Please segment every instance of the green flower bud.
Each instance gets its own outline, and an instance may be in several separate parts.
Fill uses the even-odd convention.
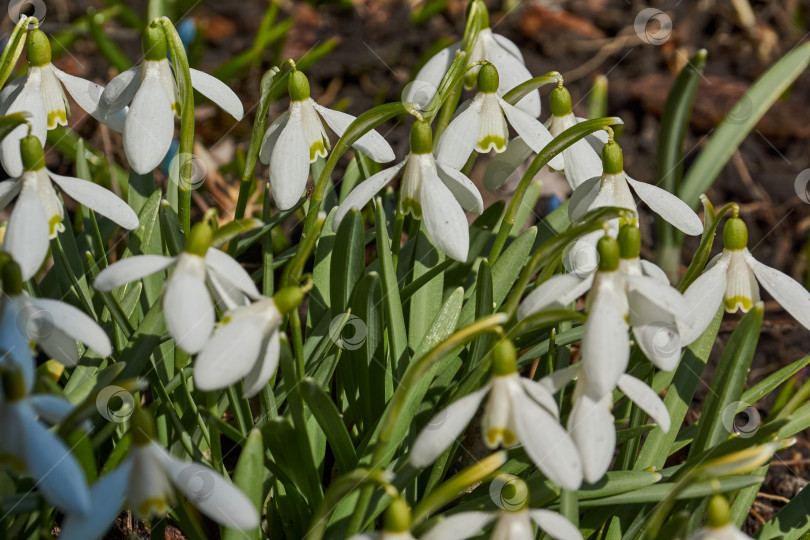
[[[639,257],[641,240],[640,231],[638,227],[628,224],[624,224],[620,229],[618,236],[618,240],[620,251],[620,255],[621,259],[635,259]]]
[[[599,259],[599,271],[606,272],[616,271],[618,269],[620,254],[619,244],[616,239],[606,235],[605,237],[600,238],[597,244],[597,248]]]
[[[37,137],[32,135],[28,135],[20,140],[20,148],[23,166],[25,171],[36,171],[45,168],[44,153],[43,148],[41,143]]]
[[[162,27],[158,24],[153,23],[146,27],[142,41],[142,48],[145,60],[155,61],[166,60],[168,51],[168,44],[165,33]]]
[[[155,438],[155,426],[153,417],[148,411],[144,409],[138,404],[136,404],[130,420],[131,421],[130,432],[133,438],[134,445],[142,446],[146,446]]]
[[[623,170],[623,154],[620,145],[611,139],[603,146],[602,153],[603,169],[605,174],[620,174]]]
[[[725,249],[733,251],[741,250],[747,247],[748,239],[748,234],[747,227],[744,221],[736,216],[726,221],[723,233],[723,240]]]
[[[291,101],[307,101],[310,97],[310,86],[307,77],[302,71],[295,70],[290,73],[288,80],[288,90]]]
[[[302,302],[305,296],[304,291],[299,287],[295,286],[291,286],[282,289],[273,296],[274,303],[281,313],[286,313],[290,312],[299,306]]]
[[[188,236],[184,252],[196,255],[204,258],[213,240],[213,228],[207,222],[203,221],[192,226],[191,230]]]
[[[499,84],[499,77],[498,72],[494,65],[489,62],[481,67],[478,74],[478,91],[485,93],[494,93],[497,91]]]
[[[26,52],[28,61],[32,67],[41,67],[47,65],[51,62],[52,56],[50,43],[46,34],[42,31],[38,29],[34,29],[28,33],[27,38]]]
[[[572,100],[569,91],[563,86],[558,86],[551,91],[550,98],[550,107],[553,115],[559,117],[565,116],[572,113]]]
[[[517,372],[517,363],[516,365],[517,355],[516,350],[512,342],[508,339],[503,339],[495,345],[493,352],[492,374],[496,376],[503,376],[510,375]]]
[[[23,286],[23,281],[21,275],[21,270],[18,264],[13,261],[7,261],[2,267],[2,289],[4,293],[10,296],[18,296],[22,294]]]
[[[394,499],[386,510],[384,516],[383,531],[393,533],[404,533],[409,531],[411,526],[411,509],[407,503],[399,498]]]
[[[710,499],[707,510],[707,523],[710,528],[720,528],[725,526],[730,522],[731,518],[730,510],[727,500],[722,495],[716,494]]]
[[[2,373],[0,377],[2,381],[3,394],[4,400],[9,402],[18,401],[24,398],[27,394],[25,381],[22,373],[19,369],[11,368]]]
[[[417,120],[412,126],[410,134],[410,141],[411,153],[418,154],[428,154],[432,152],[432,130],[430,125],[427,121],[421,120]]]

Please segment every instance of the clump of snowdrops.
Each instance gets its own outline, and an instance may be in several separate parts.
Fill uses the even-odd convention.
[[[740,126],[722,124],[694,166],[701,174],[638,180],[625,173],[618,117],[580,119],[560,73],[530,74],[516,45],[491,30],[484,2],[471,0],[462,40],[429,59],[397,101],[354,116],[322,106],[292,59],[266,72],[245,153],[235,219],[192,213],[195,90],[240,121],[244,106],[224,82],[191,67],[173,22],[163,16],[147,23],[140,62],[102,87],[59,70],[51,62],[51,44],[34,18],[21,17],[1,57],[0,161],[11,179],[0,183],[0,204],[9,209],[0,256],[0,449],[3,528],[11,538],[101,538],[123,510],[145,523],[154,539],[166,534],[167,518],[189,538],[530,538],[737,538],[774,453],[810,424],[807,382],[760,422],[741,426],[737,414],[790,381],[810,360],[796,360],[749,389],[744,388],[763,320],[760,286],[805,328],[810,328],[810,293],[792,278],[759,262],[749,250],[748,231],[733,200],[716,210],[703,193],[741,138],[726,137]],[[114,193],[89,177],[86,154],[75,154],[76,177],[57,175],[44,165],[48,131],[69,124],[68,96],[91,116],[121,134],[130,173]],[[662,145],[677,160],[705,52],[699,52],[677,80],[667,108],[688,113],[663,122]],[[738,312],[697,423],[684,423],[725,313]],[[533,209],[541,191],[534,177],[545,166],[565,176],[573,194],[536,224]],[[398,156],[377,127],[393,119],[410,131],[409,152]],[[766,533],[809,527],[798,515],[792,502],[762,529]],[[179,150],[165,185],[153,175],[170,150],[179,116]],[[701,237],[697,252],[684,254],[685,273],[670,263],[684,235]],[[516,188],[508,200],[485,207],[479,186],[494,190],[505,184]],[[807,46],[799,46],[779,63],[805,67],[810,59]],[[670,258],[666,269],[640,256],[644,242]],[[639,222],[639,201],[656,216],[659,238]],[[299,232],[279,251],[273,242],[291,222]],[[290,103],[284,113],[269,119],[269,104],[277,94]],[[246,217],[247,200],[258,195],[264,211]],[[23,52],[28,65],[24,75],[7,80]],[[475,162],[487,162],[484,178],[470,178]]]

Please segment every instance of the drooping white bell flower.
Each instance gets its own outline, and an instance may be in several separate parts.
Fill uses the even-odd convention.
[[[130,106],[123,129],[123,142],[126,156],[133,170],[140,174],[149,173],[161,163],[170,147],[174,131],[174,115],[180,116],[180,106],[177,83],[167,56],[168,48],[165,34],[159,23],[154,22],[146,28],[142,42],[144,59],[142,63],[119,74],[107,85],[100,98],[99,107],[104,114],[112,114],[123,109],[126,105]],[[219,106],[238,121],[243,117],[243,105],[234,92],[223,82],[203,72],[190,68],[190,75],[193,88]]]
[[[572,195],[569,205],[569,217],[573,220],[581,218],[589,211],[599,207],[614,206],[628,209],[637,214],[637,208],[630,188],[649,206],[651,210],[678,229],[689,235],[700,235],[703,231],[702,221],[690,207],[676,196],[656,186],[632,179],[623,171],[623,157],[621,148],[615,141],[609,140],[602,149],[603,173],[599,176],[588,179],[578,186]]]
[[[2,295],[0,299],[0,365],[12,366],[23,374],[28,389],[33,388],[35,367],[29,343],[37,344],[48,355],[66,366],[75,366],[79,359],[77,340],[105,357],[112,354],[111,342],[103,329],[92,319],[79,309],[61,301],[50,299],[29,297],[22,289],[23,282],[19,264],[9,260],[2,266]]]
[[[558,412],[555,400],[545,387],[529,379],[520,377],[517,371],[515,349],[510,341],[504,340],[497,345],[493,354],[492,378],[483,388],[456,401],[432,419],[417,437],[411,450],[410,461],[414,467],[424,467],[434,462],[462,433],[478,409],[485,396],[489,395],[482,419],[481,431],[488,448],[494,449],[501,445],[508,448],[520,443],[533,463],[551,480],[565,489],[578,489],[582,480],[582,464],[572,440],[558,422]]]
[[[497,511],[472,511],[453,514],[440,521],[425,534],[419,540],[463,540],[474,537],[491,522],[495,522],[490,538],[496,540],[533,540],[536,536],[533,529],[532,521],[549,536],[558,540],[581,540],[582,536],[578,528],[558,513],[543,509],[532,509],[528,507],[529,497],[528,488],[523,480],[513,475],[499,474],[490,485],[490,494],[496,504],[501,508]]]
[[[2,372],[2,399],[0,403],[0,462],[23,474],[27,474],[34,478],[36,489],[52,504],[61,511],[87,514],[91,509],[91,502],[83,470],[70,450],[58,436],[37,420],[37,416],[56,419],[64,413],[63,400],[52,396],[27,394],[28,384],[19,370],[7,369]]]
[[[574,404],[567,423],[568,431],[575,442],[582,458],[584,477],[586,481],[593,484],[599,481],[608,470],[615,454],[616,434],[614,418],[611,412],[612,406],[612,391],[604,393],[597,389],[584,366],[581,367],[572,399]],[[672,427],[668,410],[659,396],[644,382],[627,374],[621,374],[617,382],[617,388],[654,420],[665,434]],[[568,370],[567,375],[574,374],[574,370]]]
[[[473,150],[484,154],[494,149],[497,154],[507,149],[508,135],[507,120],[531,151],[540,152],[552,139],[551,135],[542,123],[524,111],[507,103],[496,92],[499,82],[499,73],[493,64],[484,64],[478,74],[478,92],[473,99],[462,104],[442,135],[437,146],[437,160],[443,164],[458,170],[463,168]]]
[[[748,232],[744,221],[736,216],[726,221],[723,234],[724,250],[707,267],[703,274],[696,279],[685,292],[684,296],[691,307],[690,315],[695,321],[696,338],[713,318],[722,303],[727,313],[733,313],[740,310],[747,313],[760,299],[759,285],[763,286],[774,299],[805,328],[810,329],[810,293],[799,283],[787,275],[756,260],[747,248]]]
[[[457,261],[466,261],[469,248],[469,227],[464,210],[480,214],[483,210],[483,199],[472,181],[459,171],[435,159],[432,153],[432,133],[429,123],[421,120],[413,123],[410,137],[411,149],[408,157],[399,163],[372,176],[354,188],[339,206],[333,218],[333,229],[337,230],[340,223],[350,209],[360,210],[387,184],[393,180],[401,169],[405,167],[400,193],[399,210],[404,214],[410,213],[415,219],[423,219],[432,239],[443,252]]]
[[[85,514],[69,513],[62,525],[61,538],[65,540],[85,540],[101,537],[124,507],[129,507],[141,518],[164,517],[176,500],[177,491],[209,518],[227,527],[240,530],[249,530],[259,526],[259,515],[253,504],[243,492],[213,469],[193,462],[187,462],[172,456],[154,441],[154,422],[144,410],[137,408],[131,419],[132,425],[130,432],[133,439],[127,458],[114,470],[99,479],[90,489],[89,499],[92,506],[92,512]]]
[[[478,3],[482,17],[481,28],[466,63],[468,67],[478,62],[487,61],[496,67],[500,75],[500,80],[497,90],[498,95],[502,96],[516,86],[530,79],[531,75],[526,66],[519,48],[512,42],[503,36],[493,33],[489,27],[489,18],[483,3]],[[402,100],[406,102],[413,102],[424,108],[435,94],[443,78],[461,47],[460,41],[435,54],[419,71],[414,80],[408,87]],[[535,118],[540,116],[541,109],[539,92],[535,89],[522,99],[516,106]],[[480,66],[475,66],[467,70],[465,78],[465,86],[469,89],[473,89]]]
[[[0,115],[22,112],[27,113],[31,132],[44,144],[47,132],[59,125],[66,125],[70,110],[63,86],[83,110],[112,129],[119,132],[123,129],[126,111],[108,115],[98,108],[103,87],[87,80],[68,74],[57,68],[51,62],[51,50],[48,38],[40,29],[33,29],[28,33],[26,50],[29,63],[29,68],[26,74],[11,81],[0,93]],[[0,161],[11,178],[22,175],[23,167],[19,151],[20,140],[29,132],[25,125],[16,128],[0,142]]]
[[[743,533],[731,523],[731,515],[728,503],[724,496],[719,494],[715,494],[710,498],[707,510],[707,517],[706,526],[692,534],[688,540],[753,540],[749,536]]]
[[[340,137],[356,118],[350,115],[321,106],[310,97],[310,86],[307,78],[301,71],[293,70],[288,77],[288,89],[290,97],[289,109],[272,122],[268,128],[261,143],[259,156],[262,162],[270,165],[270,183],[277,206],[283,210],[291,208],[297,203],[305,191],[311,163],[322,157],[326,157],[331,145],[322,121]],[[358,139],[353,146],[376,162],[386,163],[395,160],[393,149],[377,131],[372,130]]]
[[[597,131],[574,143],[561,152],[562,169],[571,188],[575,190],[588,179],[601,176],[602,172],[602,161],[599,154],[603,144],[607,142],[607,134],[603,131]],[[585,120],[577,117],[573,114],[571,97],[569,92],[561,83],[550,93],[550,107],[552,115],[546,123],[552,136],[556,137],[566,130]],[[551,168],[559,170],[560,160],[549,164]]]
[[[207,223],[197,223],[192,228],[187,238],[185,251],[176,257],[168,257],[157,255],[144,255],[129,257],[111,265],[100,272],[93,284],[97,290],[109,291],[124,284],[171,267],[175,269],[166,281],[163,297],[163,311],[169,333],[180,348],[189,353],[197,353],[204,347],[214,328],[215,311],[211,295],[223,310],[229,310],[248,303],[250,298],[258,298],[260,295],[248,273],[230,256],[218,249],[210,247],[213,231]]]
[[[225,314],[208,342],[194,361],[194,383],[197,390],[208,391],[224,388],[233,384],[241,378],[244,386],[243,395],[247,398],[254,396],[264,387],[276,371],[279,362],[280,344],[279,327],[284,314],[296,308],[303,301],[304,291],[298,287],[288,287],[278,292],[272,298],[262,297],[249,305],[237,307]]]
[[[53,238],[65,228],[62,222],[64,215],[64,208],[53,186],[52,182],[73,199],[127,229],[131,230],[138,227],[140,220],[128,204],[106,189],[91,182],[76,178],[58,175],[46,169],[42,146],[38,137],[29,135],[20,139],[18,144],[24,169],[20,177],[0,182],[0,211],[17,197],[8,225],[4,242],[5,248],[20,265],[24,281],[31,278],[39,268],[48,254],[49,238]]]

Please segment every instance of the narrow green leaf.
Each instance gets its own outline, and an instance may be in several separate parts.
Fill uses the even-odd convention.
[[[773,391],[805,367],[810,364],[810,354],[784,367],[773,373],[766,378],[745,391],[740,398],[740,401],[749,404],[755,403]]]
[[[676,494],[675,499],[682,500],[707,497],[715,493],[722,493],[735,491],[762,481],[763,477],[752,475],[740,475],[695,482]],[[652,485],[622,494],[596,499],[580,501],[580,507],[595,507],[613,505],[620,505],[658,502],[666,498],[677,484],[672,482],[667,482]]]
[[[216,248],[220,248],[240,235],[262,227],[264,224],[260,219],[252,218],[245,218],[235,220],[222,227],[218,228],[214,234],[211,245]],[[236,245],[239,242],[231,242]]]
[[[357,456],[349,434],[337,409],[331,399],[317,383],[312,378],[306,378],[301,382],[302,388],[302,394],[314,416],[323,430],[330,445],[335,455],[336,464],[339,471],[343,473],[353,470],[357,463]]]
[[[810,529],[810,519],[808,519],[808,507],[810,507],[810,489],[802,489],[791,501],[778,511],[776,515],[764,525],[754,536],[759,540],[796,540],[805,536]]]
[[[335,249],[331,255],[330,284],[330,304],[333,318],[343,313],[349,304],[353,289],[364,273],[365,265],[365,240],[362,217],[359,211],[351,210],[340,224],[334,242]]]
[[[264,499],[263,482],[265,477],[264,462],[264,445],[262,435],[259,430],[254,429],[249,434],[242,448],[233,478],[234,484],[248,497],[261,517]],[[226,528],[222,536],[223,540],[257,539],[261,537],[261,530],[259,526],[250,531],[242,531]]]

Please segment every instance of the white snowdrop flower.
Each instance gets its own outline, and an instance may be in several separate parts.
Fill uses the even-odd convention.
[[[483,61],[487,61],[496,67],[500,75],[497,93],[501,96],[520,84],[532,78],[519,49],[513,42],[503,36],[493,33],[489,27],[489,17],[483,4],[479,4],[483,18],[481,29],[466,62],[467,66]],[[424,107],[430,101],[440,85],[442,79],[452,63],[456,54],[461,48],[462,42],[457,42],[434,55],[419,71],[403,97],[403,101],[416,102]],[[533,117],[539,117],[541,110],[539,91],[533,90],[516,105]],[[468,89],[473,88],[480,66],[474,66],[466,72],[465,85]]]
[[[377,532],[355,534],[348,540],[416,540],[410,531],[412,524],[411,509],[406,502],[399,498],[394,498],[386,510],[383,517],[383,527],[381,531]]]
[[[174,132],[174,115],[181,115],[177,83],[167,56],[168,48],[165,34],[159,23],[154,22],[146,28],[142,43],[144,56],[143,62],[119,74],[107,86],[100,97],[99,108],[106,114],[112,114],[123,109],[126,105],[130,106],[123,129],[123,141],[125,153],[133,170],[140,174],[149,173],[161,163],[169,149]],[[237,96],[225,83],[205,73],[191,68],[190,73],[193,88],[219,106],[238,121],[243,118],[243,105]]]
[[[247,398],[254,396],[264,387],[276,371],[279,362],[280,344],[279,327],[284,315],[297,307],[303,301],[304,291],[298,287],[287,287],[272,297],[262,297],[249,305],[237,307],[224,315],[213,335],[196,359],[194,366],[194,380],[197,390],[208,391],[224,388],[233,384],[241,378],[244,385],[243,395]]]
[[[543,124],[534,117],[520,109],[509,104],[497,95],[499,76],[497,69],[491,64],[485,64],[478,73],[478,91],[475,97],[462,105],[440,138],[437,149],[437,160],[443,164],[459,170],[463,168],[473,150],[482,153],[486,153],[493,149],[497,154],[507,149],[508,135],[507,120],[531,151],[540,152],[552,139],[551,135]]]
[[[603,144],[607,142],[607,134],[603,131],[598,131],[579,140],[562,151],[559,155],[560,159],[549,163],[550,168],[558,170],[562,169],[571,188],[575,190],[585,181],[594,177],[599,177],[603,170],[599,152]],[[556,137],[566,130],[585,120],[575,117],[572,110],[572,102],[570,94],[561,82],[550,94],[550,107],[552,115],[547,122],[547,126],[552,136]]]
[[[320,157],[326,157],[331,145],[322,121],[340,137],[356,118],[350,115],[321,106],[310,97],[310,86],[307,78],[302,71],[293,70],[288,77],[288,88],[290,99],[289,109],[272,122],[268,128],[261,143],[259,156],[262,162],[269,165],[271,186],[277,206],[283,210],[291,208],[297,203],[305,191],[310,165]],[[395,160],[395,155],[391,147],[377,131],[372,130],[358,139],[352,146],[377,162],[385,163]]]
[[[736,216],[726,221],[723,234],[724,250],[707,267],[706,271],[694,281],[683,294],[691,307],[691,316],[694,320],[694,332],[699,336],[712,319],[721,303],[725,306],[726,312],[732,313],[741,310],[747,313],[760,299],[759,285],[762,285],[771,296],[804,327],[810,329],[810,293],[799,283],[787,275],[756,260],[747,248],[748,232],[744,221]]]
[[[603,173],[599,176],[588,179],[577,187],[572,195],[569,205],[569,217],[573,220],[581,218],[589,211],[599,207],[614,206],[628,209],[637,214],[637,208],[631,190],[657,214],[678,229],[689,235],[700,235],[703,231],[702,221],[690,207],[676,196],[656,186],[630,178],[623,170],[623,157],[621,147],[611,139],[602,148]]]
[[[202,350],[214,328],[215,310],[211,299],[212,295],[219,306],[226,311],[248,303],[249,298],[258,298],[260,294],[250,276],[237,261],[219,249],[210,247],[213,234],[211,227],[205,223],[197,223],[192,228],[187,238],[184,252],[174,258],[157,255],[144,255],[129,257],[111,265],[98,274],[93,286],[98,290],[109,291],[124,284],[171,267],[175,269],[166,281],[163,297],[164,315],[169,333],[175,340],[178,346],[188,353],[196,353]]]
[[[3,345],[0,354],[0,365],[11,364],[23,374],[29,389],[34,383],[34,363],[29,343],[37,344],[50,357],[67,366],[75,366],[79,359],[77,340],[105,357],[112,354],[111,342],[103,329],[92,319],[76,307],[57,300],[30,297],[22,290],[23,282],[19,265],[10,260],[2,266],[2,295],[0,299],[0,341]]]
[[[58,175],[46,169],[42,145],[36,136],[29,135],[19,140],[18,145],[23,165],[23,173],[17,178],[0,182],[0,211],[17,197],[8,225],[4,242],[5,248],[20,265],[24,281],[31,278],[40,267],[48,252],[50,238],[65,230],[63,225],[64,209],[53,184],[76,201],[129,230],[137,228],[139,224],[138,216],[125,202],[108,190],[94,183],[76,178]]]
[[[494,526],[490,538],[496,540],[532,540],[536,538],[531,521],[551,537],[558,540],[581,540],[582,536],[577,527],[564,517],[553,511],[542,509],[530,509],[528,488],[523,480],[517,477],[509,477],[509,482],[499,482],[500,474],[491,484],[490,493],[503,499],[494,501],[500,508],[495,512],[480,511],[460,512],[443,519],[430,529],[420,540],[463,540],[477,536],[485,526],[494,522]],[[493,488],[498,483],[502,490],[511,489],[508,498],[502,493],[493,493]]]
[[[19,370],[7,369],[2,372],[2,399],[0,403],[0,462],[18,472],[33,477],[36,489],[52,504],[61,511],[87,514],[92,508],[84,473],[75,457],[60,438],[37,420],[37,416],[58,421],[71,410],[71,406],[59,398],[47,395],[28,394],[28,384]]]
[[[616,441],[616,430],[612,412],[612,390],[604,394],[592,382],[593,380],[583,365],[580,371],[572,400],[574,404],[567,425],[568,431],[576,444],[581,456],[585,481],[592,484],[598,482],[608,470],[614,457]],[[671,423],[668,411],[660,397],[644,382],[627,374],[621,374],[617,382],[617,388],[652,418],[665,433],[669,431]]]
[[[404,214],[410,213],[415,219],[423,219],[432,239],[442,251],[455,260],[466,262],[469,248],[469,229],[465,210],[479,214],[483,212],[483,199],[472,181],[459,171],[435,159],[432,153],[432,133],[429,123],[421,120],[413,123],[410,136],[411,149],[408,157],[396,165],[373,175],[354,188],[339,206],[333,219],[333,229],[337,230],[340,223],[350,209],[360,210],[405,167],[400,193],[399,210]]]
[[[731,522],[731,515],[728,503],[723,495],[717,494],[710,499],[707,510],[707,519],[706,526],[692,534],[688,540],[751,540],[751,538],[735,527]]]
[[[48,38],[40,29],[34,29],[28,33],[26,50],[29,63],[27,73],[10,82],[0,93],[0,115],[22,112],[27,113],[31,132],[44,144],[47,132],[59,125],[66,125],[70,111],[64,88],[70,94],[79,106],[92,116],[112,129],[121,132],[126,112],[109,115],[99,110],[99,100],[104,88],[87,80],[68,74],[57,68],[51,62],[51,50]],[[22,174],[23,166],[19,151],[19,142],[29,132],[25,125],[16,128],[0,142],[0,160],[8,175],[16,178]]]
[[[462,433],[478,409],[485,396],[489,396],[483,413],[481,430],[487,448],[512,447],[520,443],[533,463],[551,480],[565,489],[578,489],[582,480],[582,464],[573,441],[558,422],[558,413],[555,400],[545,387],[529,379],[520,377],[517,371],[515,349],[511,342],[504,340],[496,346],[493,356],[492,378],[483,388],[456,401],[429,422],[416,439],[411,450],[410,461],[414,467],[424,467],[434,462]]]
[[[124,507],[129,507],[139,516],[146,519],[165,516],[176,501],[177,491],[209,518],[227,527],[240,530],[249,530],[259,526],[259,514],[250,499],[239,489],[213,469],[193,462],[187,462],[172,456],[154,441],[154,426],[152,418],[142,408],[137,408],[131,419],[132,425],[130,430],[133,440],[127,457],[116,469],[102,477],[91,487],[89,496],[92,512],[83,515],[71,513],[64,519],[60,538],[67,540],[85,540],[101,537]]]

